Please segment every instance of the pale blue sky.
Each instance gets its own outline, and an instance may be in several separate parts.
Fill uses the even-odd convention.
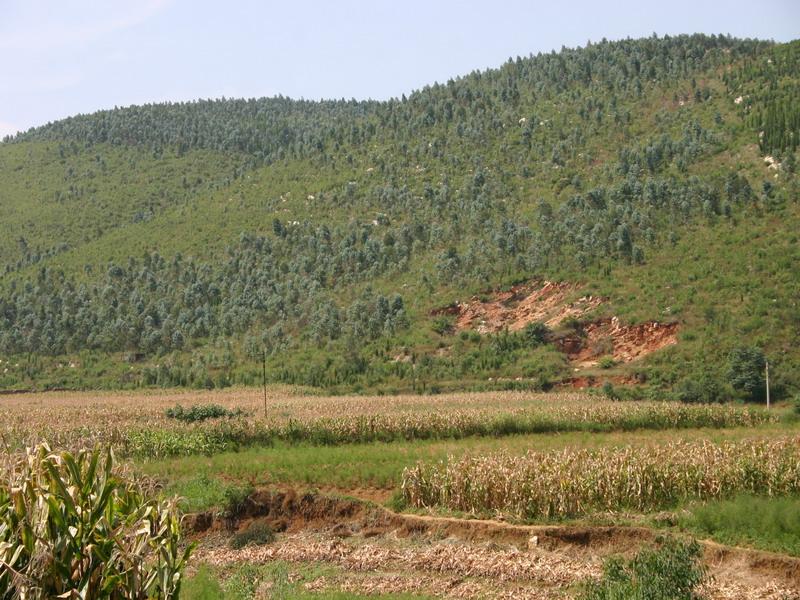
[[[546,1],[494,0],[490,2],[417,0],[264,1],[248,0],[0,0],[0,136],[76,113],[146,102],[216,97],[255,97],[281,94],[298,98],[385,98],[397,96],[430,83],[503,63],[507,58],[600,40],[691,32],[720,33],[785,41],[797,38],[800,27],[800,0],[663,0],[655,2]]]

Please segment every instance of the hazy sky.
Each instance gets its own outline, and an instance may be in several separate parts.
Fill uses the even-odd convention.
[[[282,94],[290,97],[381,99],[397,96],[430,83],[499,64],[510,58],[599,40],[662,34],[703,32],[786,41],[800,37],[800,0],[725,0],[597,1],[445,0],[332,0],[328,1],[272,0],[0,0],[0,136],[76,113],[145,102],[216,97],[255,97]]]

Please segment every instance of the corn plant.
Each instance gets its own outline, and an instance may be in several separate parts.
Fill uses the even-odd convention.
[[[181,584],[181,573],[192,548],[182,544],[179,517],[175,500],[161,501],[148,497],[145,488],[114,466],[114,455],[110,449],[83,450],[76,453],[54,452],[44,443],[22,453],[6,453],[0,466],[0,597],[4,600],[57,598],[80,599],[121,599],[176,598]]]
[[[422,507],[440,506],[454,510],[478,513],[498,511],[524,518],[561,518],[601,511],[635,510],[644,512],[673,506],[685,500],[726,498],[739,492],[774,496],[800,493],[800,438],[787,438],[771,440],[757,440],[716,444],[704,441],[697,443],[677,442],[656,447],[629,448],[607,448],[595,451],[570,449],[513,456],[505,453],[482,456],[468,456],[432,464],[422,463],[404,471],[402,487],[405,501],[411,506]]]

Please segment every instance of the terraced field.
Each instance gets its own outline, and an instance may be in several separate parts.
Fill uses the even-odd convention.
[[[179,495],[187,516],[183,526],[199,544],[190,567],[186,595],[204,597],[197,589],[219,589],[219,597],[273,597],[279,589],[289,597],[347,597],[392,594],[396,597],[511,598],[558,598],[580,596],[587,581],[598,579],[605,559],[657,545],[661,535],[709,538],[744,546],[738,551],[708,540],[702,551],[712,576],[703,589],[707,598],[794,598],[800,591],[800,555],[791,541],[800,507],[800,432],[793,411],[781,406],[771,411],[744,405],[694,405],[666,402],[612,401],[597,394],[508,392],[419,396],[342,397],[311,395],[301,388],[277,387],[267,390],[241,389],[212,392],[23,394],[3,397],[2,438],[12,451],[44,437],[64,447],[109,444],[140,475],[157,484],[165,496]],[[754,513],[772,510],[788,528],[780,535],[760,535]],[[708,514],[736,511],[744,502],[761,503],[758,510],[739,511],[736,532],[712,522]]]

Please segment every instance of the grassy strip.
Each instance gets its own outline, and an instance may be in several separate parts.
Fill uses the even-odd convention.
[[[732,545],[743,545],[800,557],[800,497],[794,496],[774,498],[743,495],[730,499],[689,505],[686,512],[681,513],[678,519],[678,527],[700,537],[709,537],[721,543]]]

